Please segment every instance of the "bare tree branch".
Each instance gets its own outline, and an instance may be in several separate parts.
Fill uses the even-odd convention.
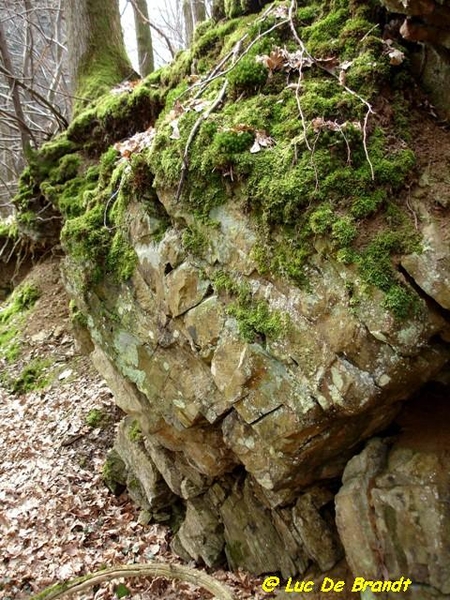
[[[13,80],[16,85],[21,87],[29,92],[36,100],[40,102],[48,108],[56,118],[60,126],[64,128],[68,127],[68,122],[66,118],[44,97],[34,89],[13,75],[10,70],[0,65],[0,72],[4,74],[9,78]]]
[[[201,571],[182,565],[159,563],[155,562],[150,564],[143,564],[123,565],[102,570],[65,583],[62,587],[60,583],[45,590],[30,600],[56,600],[70,594],[82,591],[95,585],[103,582],[110,581],[119,577],[136,577],[161,576],[173,579],[178,579],[202,587],[210,592],[219,600],[233,600],[231,593],[224,585],[209,575]]]
[[[25,156],[29,153],[31,146],[31,141],[33,137],[27,125],[17,85],[16,77],[13,74],[13,68],[4,30],[3,23],[0,22],[0,53],[5,67],[0,67],[1,71],[6,75],[10,87],[15,113],[20,131],[23,151]]]

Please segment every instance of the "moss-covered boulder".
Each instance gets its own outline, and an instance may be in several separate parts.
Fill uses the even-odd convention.
[[[17,200],[22,211],[37,215],[44,203],[62,219],[61,243],[66,255],[63,268],[66,286],[94,346],[93,359],[135,425],[123,424],[116,449],[126,465],[128,484],[137,502],[151,512],[156,482],[171,494],[156,497],[169,504],[177,496],[185,508],[174,546],[180,554],[213,565],[223,560],[259,573],[280,571],[286,576],[305,571],[311,563],[325,571],[343,556],[333,519],[333,498],[346,463],[369,437],[385,430],[414,392],[439,373],[450,357],[448,316],[443,282],[449,277],[447,261],[438,260],[448,249],[446,207],[435,200],[442,197],[443,181],[433,176],[423,183],[435,142],[448,148],[449,136],[411,99],[407,50],[382,38],[386,15],[377,3],[317,0],[303,7],[280,1],[256,13],[241,7],[244,15],[202,25],[190,50],[180,55],[176,62],[132,88],[126,86],[101,99],[76,118],[65,135],[40,151]],[[138,433],[139,441],[130,441],[130,429]]]

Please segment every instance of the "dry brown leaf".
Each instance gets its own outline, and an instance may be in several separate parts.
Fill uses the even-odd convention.
[[[250,153],[259,153],[262,149],[266,148],[271,147],[275,144],[275,140],[269,136],[268,136],[266,132],[262,130],[257,130],[255,133],[255,139],[253,144],[250,150]]]

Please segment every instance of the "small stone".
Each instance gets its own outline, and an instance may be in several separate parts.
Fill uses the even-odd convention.
[[[73,371],[72,369],[67,369],[60,373],[60,375],[58,377],[59,380],[63,380],[66,379],[72,375]]]
[[[47,331],[43,330],[32,336],[31,337],[31,341],[34,343],[41,343],[48,338],[49,335]]]

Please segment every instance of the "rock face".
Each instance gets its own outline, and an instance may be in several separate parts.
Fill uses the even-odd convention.
[[[448,545],[450,522],[450,492],[448,466],[450,431],[448,423],[447,388],[438,392],[426,391],[422,397],[410,404],[400,419],[402,432],[398,439],[372,439],[362,453],[350,460],[343,474],[343,485],[336,497],[337,524],[349,564],[354,573],[369,580],[398,579],[402,576],[408,577],[415,583],[406,597],[419,599],[447,598],[450,593],[450,577],[449,573],[450,549]]]
[[[352,568],[379,572],[372,550],[380,532],[359,523],[356,513],[340,501],[340,537],[335,526],[334,501],[346,463],[375,435],[383,435],[413,394],[443,371],[450,358],[448,197],[448,133],[416,108],[405,85],[408,61],[394,60],[404,53],[381,38],[381,24],[372,20],[381,12],[363,2],[340,1],[316,6],[275,5],[253,16],[202,25],[193,47],[173,65],[135,86],[123,86],[75,119],[64,138],[44,147],[28,175],[28,188],[22,190],[22,209],[56,204],[63,220],[64,280],[78,312],[78,327],[85,330],[83,347],[93,349],[92,358],[128,417],[121,426],[106,478],[110,487],[126,485],[149,519],[178,519],[173,548],[183,557],[214,565],[224,561],[256,573],[281,572],[284,577],[314,569],[326,572],[347,553]],[[423,572],[423,561],[443,552],[404,519],[405,506],[413,514],[422,502],[419,488],[398,502],[387,471],[392,467],[397,485],[407,485],[416,460],[382,441],[372,441],[360,470],[350,462],[344,487],[354,485],[361,511],[372,514],[367,488],[375,477],[379,489],[380,526],[393,558],[380,575],[396,575],[399,569],[411,569],[418,583],[447,594],[446,572]],[[421,460],[417,481],[431,481],[425,502],[433,497],[437,455]],[[223,2],[224,15],[233,16],[259,9],[262,2]],[[416,546],[423,541],[428,553],[415,559]],[[437,521],[433,525],[443,536],[447,526]],[[389,537],[396,522],[399,539]]]
[[[361,284],[354,270],[319,257],[310,271],[310,289],[305,292],[283,282],[258,276],[250,255],[255,235],[250,222],[231,208],[223,207],[214,215],[220,225],[209,232],[207,259],[198,259],[185,251],[177,228],[169,228],[159,242],[151,240],[148,218],[138,205],[132,205],[132,241],[140,261],[130,283],[119,288],[105,282],[76,302],[86,302],[90,334],[95,344],[94,361],[115,394],[118,405],[138,422],[144,440],[136,450],[122,428],[116,449],[126,463],[135,498],[146,510],[162,510],[174,495],[184,500],[186,515],[173,547],[182,555],[213,565],[226,556],[231,567],[240,565],[256,573],[281,571],[285,576],[304,571],[312,561],[324,570],[332,567],[343,552],[332,521],[333,494],[314,482],[337,478],[358,444],[389,425],[408,396],[440,370],[450,355],[441,338],[449,335],[445,318],[433,307],[424,305],[415,318],[399,323],[372,297],[361,295],[361,303],[352,309],[349,288],[355,293]],[[284,330],[273,340],[269,337],[249,342],[240,337],[237,320],[227,313],[228,296],[213,289],[217,274],[225,268],[230,273],[248,274],[254,293],[285,318]],[[445,260],[440,262],[438,252],[404,257],[403,266],[425,292],[444,305]],[[380,470],[380,459],[386,460],[386,445],[374,441],[365,454],[378,457],[373,468],[365,463],[361,471],[367,479]],[[442,276],[434,276],[427,258],[432,255],[444,269]],[[66,269],[68,286],[76,270],[67,259]],[[162,200],[167,211],[176,210],[166,194]],[[351,479],[352,467],[358,458],[347,467],[346,481]],[[342,530],[357,531],[347,523]],[[359,486],[366,480],[355,477]],[[365,496],[357,490],[361,503]]]
[[[380,0],[390,13],[405,15],[399,31],[400,36],[409,42],[418,43],[412,55],[413,68],[431,96],[442,118],[449,119],[450,115],[450,90],[449,86],[450,64],[448,52],[450,48],[450,8],[444,0]]]

